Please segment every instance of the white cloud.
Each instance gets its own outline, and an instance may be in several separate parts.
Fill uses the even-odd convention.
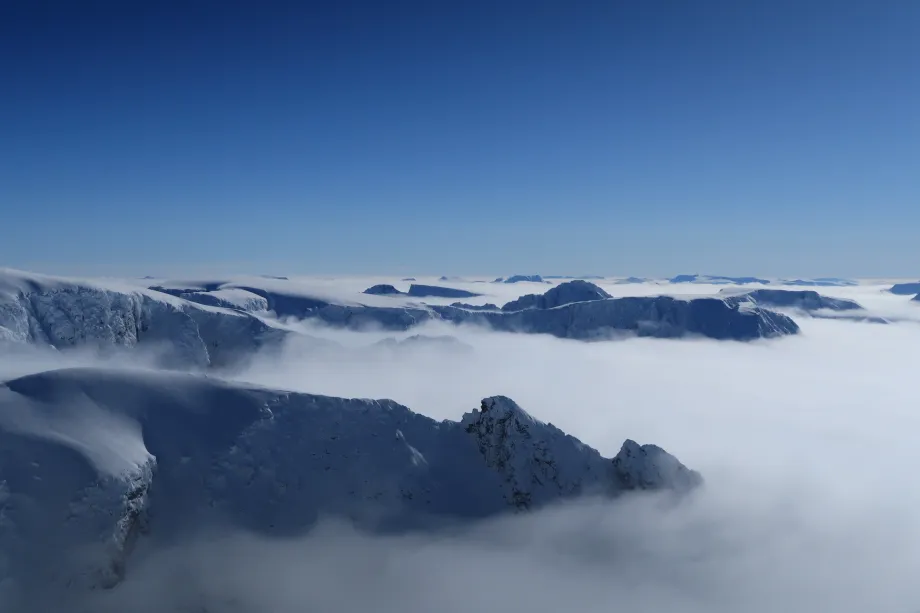
[[[626,438],[659,444],[706,477],[706,487],[683,505],[668,508],[658,500],[641,498],[612,504],[589,501],[489,523],[442,536],[370,537],[332,523],[301,539],[268,542],[242,533],[205,536],[174,549],[139,553],[123,586],[86,605],[94,611],[187,611],[397,611],[409,613],[493,610],[525,611],[748,612],[912,612],[920,609],[920,586],[913,577],[920,560],[920,492],[914,482],[920,458],[915,382],[920,350],[920,306],[866,287],[821,289],[822,293],[857,299],[878,314],[912,319],[889,326],[802,318],[802,336],[753,343],[640,339],[590,344],[538,336],[497,334],[475,329],[428,326],[422,333],[453,334],[476,349],[472,355],[433,346],[387,355],[306,353],[294,344],[279,357],[265,356],[236,377],[259,384],[333,395],[392,398],[433,417],[456,419],[485,396],[504,393],[539,418],[552,422],[610,456]],[[352,347],[367,345],[387,335],[311,330]],[[605,286],[622,294],[628,286]]]

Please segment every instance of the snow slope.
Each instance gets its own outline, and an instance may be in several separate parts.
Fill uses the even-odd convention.
[[[446,520],[472,520],[510,511],[516,512],[577,495],[616,496],[637,489],[687,491],[700,483],[700,476],[660,449],[627,441],[616,458],[608,459],[551,425],[538,421],[506,397],[488,398],[459,421],[436,422],[392,401],[333,398],[242,386],[203,376],[153,371],[67,369],[27,376],[0,385],[0,584],[26,598],[33,590],[111,588],[130,570],[130,555],[137,542],[158,543],[221,521],[271,536],[303,533],[322,515],[347,518],[365,529],[389,531],[433,527]]]

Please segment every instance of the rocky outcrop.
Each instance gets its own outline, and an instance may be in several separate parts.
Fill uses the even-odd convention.
[[[920,294],[920,282],[910,282],[895,284],[888,290],[893,294],[898,295],[911,295]]]
[[[779,282],[780,285],[815,287],[842,287],[859,285],[857,282],[849,279],[830,277],[822,277],[813,279],[793,279],[791,280],[785,279]]]
[[[562,283],[542,294],[528,294],[506,304],[502,307],[502,311],[509,312],[531,309],[549,309],[572,303],[607,299],[612,297],[607,292],[595,284],[582,280],[574,280]]]
[[[738,285],[755,284],[770,284],[770,280],[748,276],[736,277],[716,275],[699,275],[697,274],[689,275],[684,274],[675,276],[668,281],[673,284],[688,283],[717,284],[734,284]]]
[[[499,475],[504,499],[515,509],[524,510],[555,500],[585,494],[616,495],[626,491],[639,489],[658,490],[670,489],[687,490],[702,482],[700,476],[682,465],[677,459],[654,446],[641,447],[628,439],[614,460],[605,459],[596,451],[555,427],[535,419],[509,398],[498,396],[482,400],[481,409],[464,415],[460,425],[473,439],[487,466]]]
[[[400,295],[403,293],[392,285],[388,284],[377,284],[364,290],[363,294],[376,295]]]
[[[500,310],[498,306],[492,303],[488,303],[481,305],[475,305],[459,302],[455,302],[450,305],[451,307],[469,310],[478,311],[496,311]]]
[[[606,340],[627,334],[647,337],[676,338],[695,335],[721,340],[751,340],[761,338],[769,338],[798,333],[800,328],[790,317],[754,306],[734,304],[717,298],[680,299],[666,296],[613,298],[573,303],[550,309],[531,309],[502,313],[474,312],[448,307],[430,307],[445,319],[457,323],[474,323],[505,332],[547,334],[562,338],[585,340]]]
[[[616,283],[619,284],[640,284],[648,282],[649,280],[645,278],[631,276],[626,278],[617,280]]]
[[[409,296],[419,298],[429,297],[448,298],[467,298],[479,296],[480,294],[464,290],[454,288],[415,284],[411,284],[408,293]]]

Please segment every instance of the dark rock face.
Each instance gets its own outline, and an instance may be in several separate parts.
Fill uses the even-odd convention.
[[[826,310],[843,311],[860,310],[864,308],[856,302],[851,300],[827,297],[810,290],[759,289],[735,296],[730,296],[727,300],[735,302],[751,301],[759,305],[770,307],[795,308],[806,311]]]
[[[893,285],[889,291],[894,294],[899,295],[911,295],[920,294],[920,282],[912,283],[902,283]]]
[[[400,295],[403,293],[392,285],[386,284],[377,284],[366,289],[363,293],[373,295]]]
[[[431,307],[444,319],[458,323],[478,323],[501,331],[525,333],[550,334],[557,337],[584,340],[604,340],[624,334],[663,338],[677,338],[690,335],[698,335],[721,340],[749,340],[795,334],[799,332],[799,326],[787,316],[757,307],[745,307],[717,298],[702,298],[683,300],[666,296],[613,298],[572,303],[551,309],[534,308],[510,312],[475,312],[447,307]]]
[[[407,294],[412,297],[420,297],[463,298],[467,298],[479,296],[480,294],[464,290],[438,286],[433,286],[417,284],[411,284]]]
[[[521,282],[526,282],[543,283],[544,281],[543,277],[539,275],[513,275],[503,280],[504,283],[509,283],[509,284]]]
[[[769,280],[749,276],[735,277],[716,275],[677,275],[668,281],[675,284],[684,283],[702,283],[725,284],[734,284],[743,285],[756,283],[759,284],[770,284]]]
[[[510,312],[531,309],[548,309],[576,302],[580,302],[612,298],[606,291],[594,284],[581,280],[574,280],[562,283],[541,295],[533,294],[526,295],[503,306],[501,311]]]
[[[460,302],[456,302],[449,305],[453,307],[469,310],[482,311],[495,311],[500,310],[498,306],[492,303],[487,303],[483,305],[474,305]]]
[[[832,278],[799,279],[789,280],[782,280],[781,285],[800,286],[823,287],[832,287],[853,286],[858,284],[854,281],[840,278]]]

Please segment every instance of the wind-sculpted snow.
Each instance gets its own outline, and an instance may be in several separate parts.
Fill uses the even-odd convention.
[[[841,278],[831,277],[830,278],[823,277],[812,279],[795,279],[791,280],[785,279],[780,281],[780,285],[799,286],[826,287],[846,287],[858,285],[856,281]]]
[[[165,293],[196,303],[211,306],[235,309],[248,312],[269,311],[269,302],[266,297],[257,294],[250,291],[238,288],[222,288],[205,291],[166,288],[153,286],[151,289]]]
[[[139,537],[153,544],[194,532],[218,519],[266,535],[294,535],[308,530],[320,516],[340,516],[370,531],[421,529],[449,521],[467,521],[530,508],[578,495],[616,496],[637,489],[685,491],[700,483],[700,477],[654,446],[638,447],[628,441],[612,461],[556,428],[532,418],[507,397],[492,397],[459,421],[436,422],[390,400],[343,399],[238,386],[202,376],[149,371],[70,369],[32,375],[0,385],[0,545],[0,580],[27,598],[31,590],[109,588],[130,572],[130,554]]]
[[[574,280],[562,283],[542,294],[529,294],[521,297],[504,305],[501,310],[508,312],[518,311],[532,308],[541,309],[549,309],[572,303],[612,298],[610,294],[595,284],[582,280]]]

